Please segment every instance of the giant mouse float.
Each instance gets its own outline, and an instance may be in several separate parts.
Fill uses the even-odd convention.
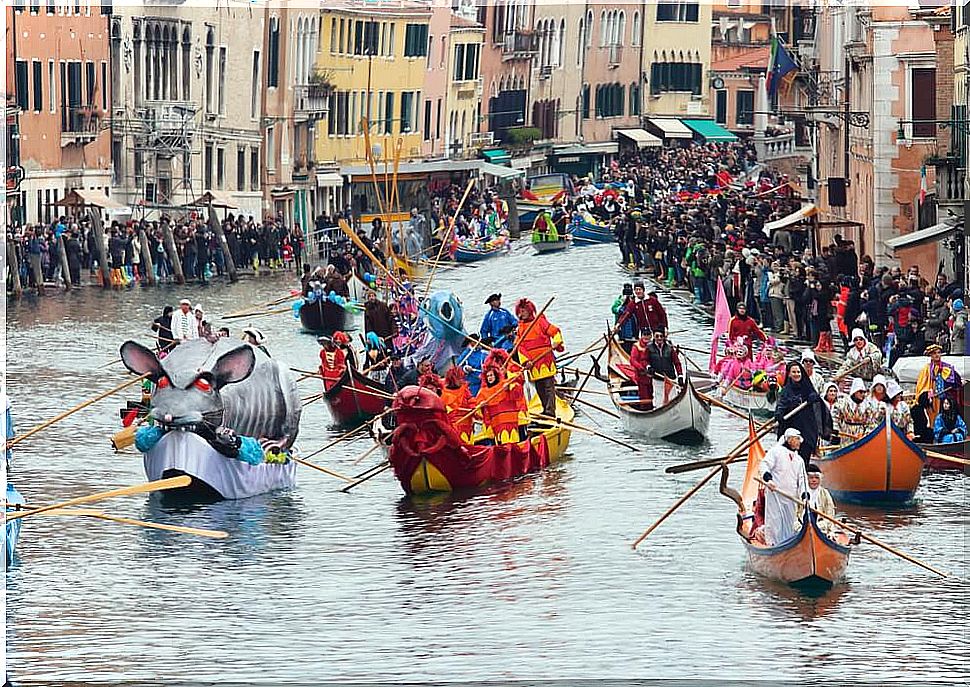
[[[131,372],[147,376],[155,384],[149,416],[154,425],[141,428],[136,435],[136,445],[144,454],[146,473],[150,481],[183,473],[193,477],[192,489],[229,499],[244,498],[275,489],[294,486],[296,465],[286,457],[297,436],[301,409],[296,383],[287,370],[260,350],[244,343],[220,337],[214,344],[202,338],[183,342],[161,361],[151,349],[133,341],[126,341],[121,348],[122,361]]]

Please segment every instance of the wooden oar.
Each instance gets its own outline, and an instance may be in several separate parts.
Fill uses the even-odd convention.
[[[787,499],[808,509],[817,515],[833,523],[842,529],[852,533],[861,538],[899,557],[939,576],[945,578],[949,577],[948,574],[867,534],[840,521],[833,517],[810,506],[793,495],[775,487],[769,483],[764,482],[761,478],[754,476],[755,481]]]
[[[35,515],[52,510],[90,503],[116,497],[184,487],[191,484],[192,478],[186,475],[174,477],[116,489],[100,492],[29,510],[11,513],[7,514],[7,521],[15,520],[31,515]]]
[[[723,402],[716,398],[698,391],[697,393],[699,397],[711,404],[737,416],[747,421],[747,415]]]
[[[345,481],[352,482],[354,479],[337,472],[315,464],[307,460],[290,455],[289,459],[299,464]]]
[[[427,298],[439,263],[446,246],[451,240],[453,235],[457,217],[465,203],[474,185],[475,180],[470,178],[463,194],[453,216],[449,218],[447,233],[447,237],[442,238],[438,253],[432,266],[426,286],[423,299]]]
[[[306,459],[319,454],[348,439],[354,435],[362,431],[375,421],[392,412],[393,408],[389,408],[375,417],[370,421],[362,424],[350,430],[344,434],[320,448],[302,457]]]
[[[357,465],[363,461],[367,457],[379,448],[381,447],[381,443],[375,443],[375,445],[366,451],[353,461],[352,465]]]
[[[684,464],[669,466],[664,471],[669,474],[677,474],[715,466],[719,466],[730,456],[735,456],[728,464],[742,458],[737,456],[738,451],[747,449],[751,442],[747,436],[725,456],[720,458],[708,459]],[[755,428],[756,434],[760,433],[763,429],[771,427],[775,423],[775,419],[770,419]]]
[[[927,449],[922,449],[926,455],[933,458],[940,459],[963,465],[970,465],[970,460],[948,455]]]
[[[58,508],[42,513],[46,515],[89,517],[117,523],[199,536],[217,539],[223,539],[228,537],[228,532],[217,530],[195,528],[145,521],[124,517],[116,516],[92,509],[70,509]]]
[[[721,472],[722,468],[734,460],[739,453],[747,448],[769,431],[775,423],[774,419],[767,423],[752,437],[743,442],[741,446],[733,451],[716,465],[703,479],[698,482],[687,492],[641,535],[632,545],[634,549],[675,511],[709,481]],[[803,402],[784,417],[786,420],[808,405],[807,402]]]
[[[224,319],[235,317],[242,317],[259,308],[267,308],[275,306],[298,295],[291,292],[287,294],[287,295],[269,302],[258,304],[254,304],[221,317]]]
[[[361,474],[362,476],[350,484],[341,489],[342,492],[347,493],[353,488],[392,467],[389,461],[385,461],[373,467]]]
[[[48,427],[62,420],[78,411],[110,396],[145,379],[149,375],[145,374],[130,380],[77,405],[70,409],[59,414],[53,418],[44,422],[6,442],[6,449],[8,450],[28,438]]]
[[[583,394],[587,395],[610,396],[608,392],[592,390],[593,389],[583,389]],[[565,385],[557,385],[556,388],[565,392],[574,393],[576,392],[576,387]]]
[[[580,398],[577,396],[574,401],[599,411],[603,413],[611,416],[617,419],[622,419],[620,415],[608,409],[593,403]]]
[[[850,367],[845,371],[841,373],[834,376],[830,381],[833,382],[841,381],[844,378],[857,369],[868,363],[872,362],[870,357],[866,357],[861,360],[857,363]]]
[[[541,424],[555,426],[561,425],[570,429],[597,436],[604,439],[629,449],[635,452],[641,452],[641,448],[622,441],[610,436],[587,427],[559,418],[554,418],[541,414],[535,414],[530,416]]]
[[[292,308],[281,308],[279,309],[270,310],[254,313],[248,313],[241,315],[224,316],[219,319],[223,321],[247,318],[257,318],[270,315],[292,312]]]

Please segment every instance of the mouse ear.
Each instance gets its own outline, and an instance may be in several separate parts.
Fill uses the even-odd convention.
[[[220,388],[226,385],[243,381],[251,375],[256,363],[256,358],[252,347],[248,345],[242,345],[222,355],[216,362],[212,369],[212,374],[217,387]]]
[[[126,368],[137,375],[147,375],[151,381],[156,382],[164,375],[160,362],[156,354],[142,344],[130,340],[121,345],[120,352],[122,361]]]

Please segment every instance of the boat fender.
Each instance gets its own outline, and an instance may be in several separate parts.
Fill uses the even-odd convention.
[[[135,445],[138,451],[145,453],[149,452],[158,442],[165,433],[160,427],[154,426],[145,426],[138,429],[135,435]]]

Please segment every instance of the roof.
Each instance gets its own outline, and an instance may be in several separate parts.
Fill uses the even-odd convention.
[[[678,119],[671,118],[651,117],[648,120],[650,124],[657,128],[661,133],[665,139],[693,139],[693,132]]]
[[[903,248],[911,247],[932,241],[941,240],[959,228],[959,224],[957,220],[952,220],[948,221],[944,221],[923,229],[885,240],[885,245],[894,251]]]
[[[81,205],[87,205],[99,207],[105,209],[120,209],[124,207],[123,205],[106,196],[103,192],[92,189],[74,189],[68,194],[55,202],[56,205],[72,206]]]
[[[681,121],[691,129],[701,136],[708,142],[728,142],[737,141],[738,137],[721,126],[712,120],[694,119],[685,119]]]
[[[452,15],[450,24],[451,28],[464,29],[480,29],[484,31],[485,27],[480,24],[476,21],[472,20],[456,15]]]
[[[482,160],[435,160],[437,161],[410,163],[400,163],[399,168],[399,174],[427,174],[457,171],[474,171],[500,177],[519,176],[523,173],[519,170],[492,164]],[[362,165],[341,166],[340,174],[344,176],[366,176],[370,179],[370,167]]]
[[[766,70],[767,68],[770,55],[770,46],[764,46],[745,51],[745,52],[726,58],[711,63],[710,70],[714,72],[726,72],[739,71],[743,69],[753,69]]]
[[[765,224],[763,228],[764,233],[770,237],[772,231],[780,229],[796,224],[816,215],[819,211],[816,205],[809,203],[804,205],[798,210],[780,219]]]
[[[649,147],[657,147],[662,146],[662,142],[660,138],[642,129],[615,129],[614,134],[628,138],[635,143],[638,149]]]

